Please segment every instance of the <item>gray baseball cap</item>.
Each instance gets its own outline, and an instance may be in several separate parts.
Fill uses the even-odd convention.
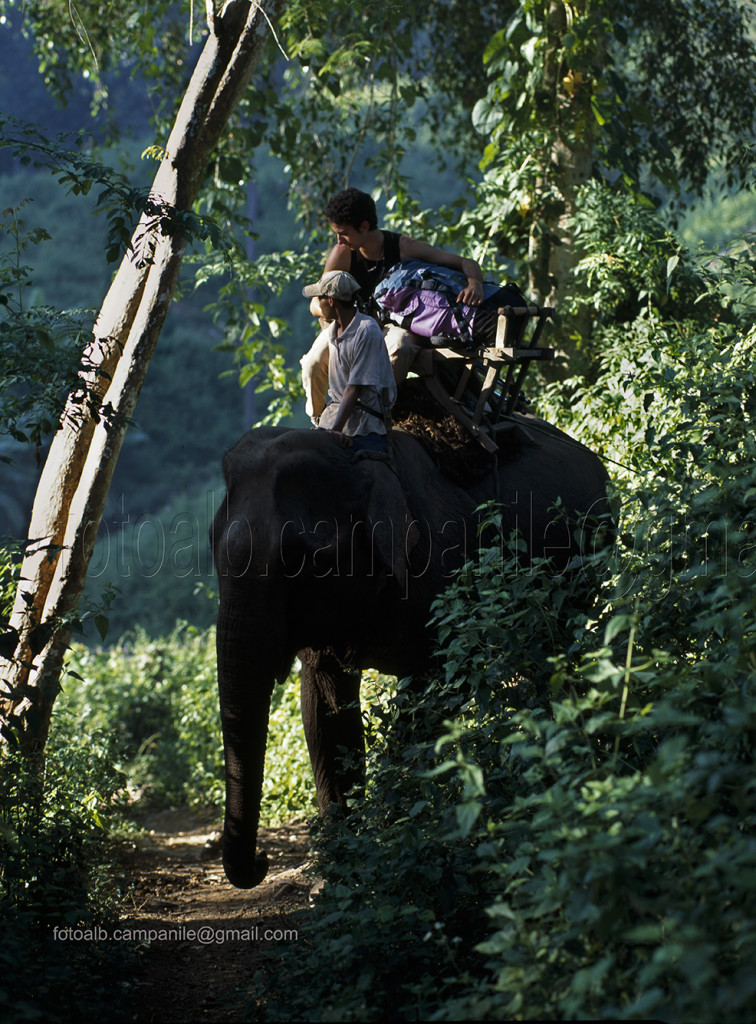
[[[304,287],[302,293],[306,297],[315,297],[326,296],[349,303],[360,288],[359,284],[353,276],[346,271],[334,270],[324,274],[318,282]]]

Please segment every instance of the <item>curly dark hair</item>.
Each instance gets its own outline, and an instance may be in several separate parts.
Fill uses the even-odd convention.
[[[325,209],[325,215],[328,223],[342,226],[346,224],[358,229],[366,220],[370,230],[377,228],[377,215],[375,203],[371,196],[353,187],[350,187],[340,192],[329,201]]]

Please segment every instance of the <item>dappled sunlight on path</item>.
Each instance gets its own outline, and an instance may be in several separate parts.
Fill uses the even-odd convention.
[[[262,949],[276,943],[295,943],[297,924],[292,915],[307,905],[312,882],[307,877],[309,834],[305,824],[295,823],[277,829],[261,829],[260,848],[267,850],[272,868],[264,883],[252,890],[236,890],[226,881],[215,839],[217,823],[182,809],[151,815],[140,822],[149,834],[130,864],[134,887],[121,921],[121,928],[148,942],[134,980],[137,1024],[177,1021],[239,1021],[243,1019],[244,993],[254,975]]]

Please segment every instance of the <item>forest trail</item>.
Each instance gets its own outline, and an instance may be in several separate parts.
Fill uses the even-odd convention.
[[[232,1022],[243,1020],[244,995],[257,968],[262,949],[272,944],[297,942],[295,912],[307,906],[312,882],[305,874],[309,856],[309,832],[303,822],[260,831],[259,848],[267,851],[271,867],[265,882],[253,890],[235,890],[225,878],[219,851],[206,852],[205,847],[217,828],[217,819],[200,818],[184,808],[152,814],[140,822],[148,834],[128,865],[134,886],[120,919],[122,930],[150,930],[153,936],[132,979],[136,1007],[128,1016],[138,1024],[193,1021]]]

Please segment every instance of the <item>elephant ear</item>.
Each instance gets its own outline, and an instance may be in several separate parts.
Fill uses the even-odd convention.
[[[360,472],[368,489],[366,507],[367,520],[366,525],[373,547],[374,552],[389,575],[394,576],[401,586],[405,587],[410,557],[420,538],[420,532],[407,502],[406,496],[396,474],[390,466],[381,460],[365,458],[361,460]]]

